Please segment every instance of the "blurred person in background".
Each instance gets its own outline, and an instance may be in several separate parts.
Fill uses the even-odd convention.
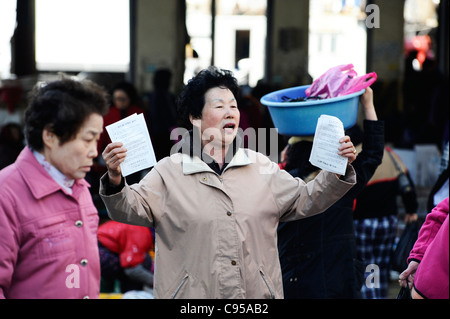
[[[283,278],[283,286],[285,298],[296,299],[361,298],[360,290],[363,280],[364,269],[361,260],[357,259],[353,220],[354,200],[372,176],[380,163],[383,155],[384,139],[384,121],[379,122],[373,101],[373,92],[370,86],[360,98],[364,111],[363,131],[357,125],[347,130],[346,134],[350,136],[358,151],[358,156],[352,164],[355,170],[357,178],[357,184],[338,201],[323,213],[312,217],[287,223],[280,223],[278,230],[278,245]],[[313,136],[291,138],[285,155],[286,159],[281,166],[295,177],[308,181],[316,176],[321,170],[309,163],[309,157],[313,142]]]
[[[24,138],[22,128],[19,124],[15,123],[9,123],[4,125],[1,129],[0,134],[0,170],[14,162],[24,147]]]
[[[123,119],[135,113],[137,114],[144,113],[144,109],[140,105],[139,97],[135,86],[129,82],[124,81],[116,84],[111,91],[112,104],[111,104],[108,112],[103,116],[103,132],[101,135],[98,145],[98,154],[101,154],[105,148],[111,141],[105,127]],[[126,177],[127,181],[131,183],[137,182],[140,180],[142,172],[137,172]],[[98,159],[100,166],[95,168],[100,176],[107,170],[100,155]],[[95,181],[95,187],[98,187],[98,177]]]
[[[406,224],[417,221],[418,217],[417,213],[418,205],[414,184],[405,165],[394,151],[386,146],[384,152],[382,161],[372,177],[356,199],[354,215],[355,232],[358,258],[364,261],[366,268],[370,265],[375,265],[379,268],[378,285],[363,285],[361,290],[363,299],[387,299],[390,268],[390,261],[395,240],[397,234],[399,209],[397,203],[397,199],[400,195],[405,211],[404,223]],[[406,177],[408,183],[404,184],[399,177],[399,168]],[[366,272],[365,282],[367,283],[367,277],[374,272]]]
[[[163,68],[156,71],[154,75],[153,82],[154,90],[144,95],[145,102],[146,102],[148,111],[146,115],[148,123],[149,131],[154,149],[156,158],[158,160],[170,155],[170,151],[174,143],[170,138],[170,134],[173,128],[177,127],[176,106],[176,98],[170,91],[170,87],[172,76],[171,70]]]

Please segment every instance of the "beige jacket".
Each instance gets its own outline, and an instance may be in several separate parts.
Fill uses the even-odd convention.
[[[250,150],[239,149],[220,177],[198,158],[179,153],[161,160],[139,184],[127,185],[118,193],[110,196],[105,195],[106,176],[101,179],[100,194],[112,219],[126,223],[155,227],[156,239],[156,255],[154,285],[155,298],[283,298],[282,279],[277,247],[277,226],[280,221],[289,221],[314,215],[322,212],[344,195],[356,182],[354,170],[349,165],[343,182],[334,173],[322,172],[312,181],[306,184],[298,178],[294,178],[263,155]]]

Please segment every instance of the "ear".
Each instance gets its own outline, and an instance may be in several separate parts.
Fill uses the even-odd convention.
[[[50,149],[58,142],[58,139],[54,132],[47,128],[44,128],[42,134],[42,138],[44,146]]]
[[[189,115],[189,117],[191,124],[195,127],[196,127],[200,129],[201,125],[201,119],[197,118],[195,118],[191,115]]]

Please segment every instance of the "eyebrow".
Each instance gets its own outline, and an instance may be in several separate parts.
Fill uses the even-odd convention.
[[[222,99],[218,98],[216,99],[212,99],[212,102],[217,102],[215,101],[219,102],[223,102],[221,103],[226,102]],[[229,102],[232,102],[237,100],[234,98],[230,99]]]
[[[95,130],[91,129],[90,129],[86,131],[85,134],[89,134],[95,136],[99,135],[103,132],[99,132]]]

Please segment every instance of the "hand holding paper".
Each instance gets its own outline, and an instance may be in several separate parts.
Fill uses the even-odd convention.
[[[345,134],[343,124],[337,117],[326,115],[321,115],[318,120],[309,161],[314,165],[324,170],[338,174],[343,175],[345,174],[348,158],[337,154],[339,145],[340,145],[339,141]]]
[[[122,173],[124,177],[141,170],[154,166],[156,163],[156,159],[154,151],[143,114],[134,114],[125,118],[106,127],[106,129],[110,137],[112,142],[121,142],[127,150],[127,155],[124,162],[120,166]]]

